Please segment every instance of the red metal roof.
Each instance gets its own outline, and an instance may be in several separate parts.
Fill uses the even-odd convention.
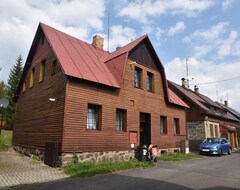
[[[120,88],[120,81],[117,81],[107,65],[103,63],[108,57],[109,53],[94,46],[71,36],[42,23],[40,23],[42,29],[46,37],[62,67],[64,74],[70,76],[87,80],[118,88]]]
[[[187,108],[191,108],[181,99],[169,88],[168,89],[169,101],[174,104],[182,106]]]
[[[127,53],[135,47],[143,40],[149,36],[145,35],[141,37],[124,46],[113,52],[108,56],[106,62],[125,53]]]
[[[17,95],[20,91],[21,86],[28,69],[30,66],[29,64],[32,60],[35,53],[37,46],[39,38],[40,40],[41,31],[43,31],[48,42],[59,62],[64,74],[70,76],[94,82],[99,83],[117,88],[121,88],[122,83],[124,78],[125,70],[129,52],[134,48],[141,42],[146,39],[151,43],[147,35],[145,35],[115,51],[111,53],[105,51],[94,46],[69,35],[42,23],[40,23],[35,37],[30,50],[26,63],[24,67],[23,73],[14,98],[16,101]],[[164,90],[166,87],[166,91],[169,102],[178,105],[188,108],[188,105],[184,102],[173,92],[167,88],[167,82],[164,86]],[[159,61],[162,68],[163,66],[160,60]],[[163,69],[164,76],[165,78],[165,73]],[[152,45],[153,51],[155,51],[153,47]]]

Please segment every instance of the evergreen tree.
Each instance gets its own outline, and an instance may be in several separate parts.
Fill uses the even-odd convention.
[[[19,81],[22,74],[23,68],[23,62],[22,57],[20,54],[16,60],[16,64],[11,68],[9,76],[7,83],[7,97],[9,101],[9,105],[6,109],[6,116],[7,126],[10,130],[11,129],[13,128],[15,111],[15,102],[13,102],[13,98]]]
[[[0,85],[0,98],[2,98],[6,96],[6,86],[3,80],[2,82],[1,80]]]

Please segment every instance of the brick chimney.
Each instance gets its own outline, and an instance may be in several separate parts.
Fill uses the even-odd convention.
[[[93,45],[101,49],[103,49],[104,43],[104,38],[98,35],[94,35],[96,36],[93,36],[92,45]]]
[[[199,93],[199,89],[197,85],[194,86],[194,91],[197,93]]]
[[[226,100],[225,99],[224,104],[227,108],[228,106],[228,101]]]
[[[189,81],[187,79],[183,78],[181,79],[182,81],[182,87],[187,88],[185,89],[189,89]]]

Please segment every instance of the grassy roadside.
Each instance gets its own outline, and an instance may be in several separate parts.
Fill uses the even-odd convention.
[[[201,156],[195,153],[183,154],[185,153],[169,153],[167,154],[163,154],[162,156],[158,157],[158,160],[169,161],[178,161],[191,159],[200,158]]]
[[[133,159],[129,161],[117,162],[109,162],[89,163],[82,163],[72,164],[65,167],[64,168],[64,172],[72,177],[88,177],[100,174],[104,174],[111,173],[118,171],[131,169],[138,168],[144,168],[153,167],[154,165],[153,163],[149,162],[139,162],[138,160],[134,159]]]
[[[1,130],[0,145],[0,153],[1,151],[5,151],[7,150],[9,145],[11,145],[12,141],[12,131],[2,130]]]

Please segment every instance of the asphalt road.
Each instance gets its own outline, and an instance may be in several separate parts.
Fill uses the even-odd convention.
[[[213,190],[240,189],[240,153],[234,153],[231,155],[223,155],[222,157],[204,156],[199,159],[190,160],[175,162],[167,162],[161,161],[157,163],[156,167],[148,169],[138,169],[120,172],[113,174],[105,175],[101,175],[89,178],[79,179],[67,179],[46,183],[30,185],[26,185],[16,186],[10,189],[19,190],[27,190],[38,189],[45,190],[49,189],[54,190],[76,190],[74,189],[88,190],[92,189],[97,190],[125,190],[129,189],[144,190],[150,190],[157,189],[166,190],[170,189],[175,190],[182,189],[186,190],[190,189]]]

